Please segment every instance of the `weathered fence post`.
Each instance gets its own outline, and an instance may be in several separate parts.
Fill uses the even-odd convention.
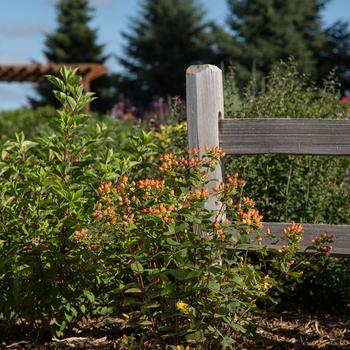
[[[211,148],[219,146],[219,118],[224,118],[224,106],[223,89],[222,72],[218,67],[207,64],[205,65],[194,65],[189,67],[186,72],[186,89],[187,115],[189,148],[197,148],[207,146]],[[209,179],[215,179],[220,182],[222,181],[222,173],[221,166],[217,166],[217,168],[209,175]],[[218,209],[214,199],[209,198],[206,208],[210,210]],[[214,182],[211,186],[217,186]]]

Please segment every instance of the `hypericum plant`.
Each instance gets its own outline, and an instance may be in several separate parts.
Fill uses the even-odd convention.
[[[1,149],[0,172],[0,316],[9,321],[16,322],[20,320],[44,330],[48,328],[56,335],[62,335],[65,329],[94,308],[95,300],[107,280],[106,269],[101,258],[103,248],[86,227],[91,220],[90,214],[97,199],[97,186],[100,181],[116,174],[128,164],[117,157],[110,146],[110,141],[104,138],[104,124],[97,125],[96,130],[88,132],[84,130],[88,116],[85,112],[86,107],[94,98],[92,93],[84,93],[80,78],[77,74],[77,70],[62,68],[60,72],[61,77],[48,77],[56,87],[55,95],[62,105],[55,118],[57,122],[57,132],[50,136],[33,142],[25,139],[23,133],[16,134],[16,140],[6,142]]]
[[[277,283],[261,268],[250,263],[247,257],[247,248],[253,248],[264,257],[264,249],[255,235],[265,236],[262,227],[262,217],[255,208],[253,200],[243,195],[245,182],[236,174],[226,176],[226,181],[216,185],[212,191],[208,191],[208,173],[217,166],[223,153],[218,147],[210,150],[189,150],[190,155],[166,153],[159,158],[158,167],[153,169],[152,177],[145,178],[140,174],[130,173],[102,183],[98,188],[99,200],[92,215],[96,220],[96,227],[114,240],[116,253],[114,263],[118,267],[115,299],[121,304],[123,315],[135,336],[172,349],[209,349],[234,348],[238,334],[249,334],[254,326],[251,322],[251,316],[257,308],[257,300],[266,297],[269,288]],[[290,237],[291,243],[285,251],[277,252],[273,259],[281,262],[284,274],[290,271],[284,264],[286,252],[295,254],[296,237]],[[209,213],[204,207],[210,195],[218,202],[220,209]]]

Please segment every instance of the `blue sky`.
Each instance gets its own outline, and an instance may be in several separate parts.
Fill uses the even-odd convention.
[[[56,0],[0,0],[0,64],[28,64],[33,61],[46,62],[43,53],[45,33],[50,33],[55,30],[56,16],[54,4]],[[123,40],[120,34],[121,30],[127,30],[131,18],[137,14],[140,0],[91,0],[91,3],[96,9],[92,26],[99,29],[99,42],[106,44],[106,52],[115,55],[120,55],[122,51]],[[14,108],[26,105],[26,96],[32,93],[33,89],[30,83],[0,83],[0,110]],[[325,26],[329,25],[337,20],[350,21],[350,0],[331,0],[321,15]],[[199,0],[207,10],[207,17],[223,24],[227,13],[226,0]],[[107,64],[110,71],[121,71],[116,60],[112,55]]]

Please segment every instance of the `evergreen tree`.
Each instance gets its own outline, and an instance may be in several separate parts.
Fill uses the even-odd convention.
[[[209,30],[209,24],[204,22],[204,11],[195,0],[144,0],[141,5],[141,9],[138,18],[134,19],[130,32],[123,33],[126,43],[123,57],[119,59],[126,72],[122,84],[124,92],[138,104],[144,104],[154,96],[183,96],[185,91],[185,69],[192,64],[204,62],[210,59],[210,48],[211,42]]]
[[[335,72],[338,77],[342,87],[343,94],[350,92],[350,69],[349,71],[350,63],[350,31],[347,23],[339,21],[325,30],[326,37],[326,41],[319,53],[318,57],[319,59],[319,79],[321,79],[335,69]]]
[[[321,27],[320,18],[320,11],[325,4],[325,0],[295,0],[291,1],[281,0],[227,0],[230,13],[227,21],[230,31],[231,37],[224,36],[219,45],[226,64],[231,62],[236,68],[238,82],[242,84],[248,81],[253,72],[257,79],[266,76],[276,62],[293,57],[300,64],[300,69],[304,72],[315,74],[316,70],[317,56],[316,52],[322,47],[325,37]]]
[[[89,6],[89,0],[58,0],[56,7],[58,14],[58,25],[55,32],[46,36],[44,53],[49,63],[98,63],[103,64],[107,58],[103,53],[104,45],[97,44],[97,31],[89,26],[92,16],[93,9]],[[94,105],[94,107],[103,104],[103,99],[109,92],[109,83],[108,78],[103,77],[93,81],[91,89],[96,93],[99,98]],[[33,105],[56,104],[56,102],[51,91],[52,87],[45,83],[39,85],[37,89],[40,99],[31,101]],[[104,96],[99,96],[101,91]]]

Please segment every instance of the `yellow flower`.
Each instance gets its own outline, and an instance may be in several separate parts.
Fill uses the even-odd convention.
[[[188,307],[188,306],[189,305],[184,302],[180,300],[176,303],[176,307],[178,310],[185,311],[186,311]]]
[[[265,291],[269,290],[272,286],[270,282],[269,274],[268,276],[267,274],[264,278],[263,289]]]

